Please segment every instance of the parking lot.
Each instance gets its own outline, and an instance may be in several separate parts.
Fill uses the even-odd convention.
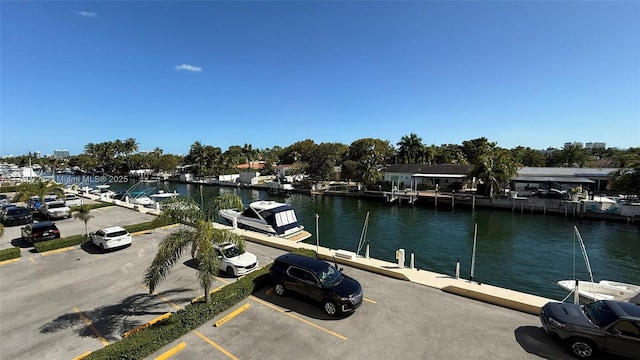
[[[95,217],[90,219],[87,225],[89,232],[94,231],[100,228],[110,226],[117,225],[121,226],[135,224],[150,221],[156,218],[152,215],[146,214],[136,211],[116,206],[111,206],[91,210],[89,213]],[[4,233],[0,238],[0,250],[16,246],[23,248],[32,248],[29,244],[21,240],[21,228],[25,225],[18,225],[14,226],[7,226]],[[62,219],[54,221],[60,232],[62,237],[83,234],[85,233],[85,225],[83,221],[72,218],[66,219]],[[84,199],[86,203],[95,203],[95,201]]]
[[[438,359],[570,359],[566,352],[542,330],[537,317],[449,294],[420,285],[346,267],[345,272],[361,282],[365,291],[365,302],[353,315],[343,318],[331,318],[325,315],[319,306],[295,297],[279,297],[267,286],[225,313],[157,352],[152,358],[183,342],[185,347],[171,358],[180,359],[215,358],[262,359],[266,358],[293,359],[375,358]],[[90,245],[81,248],[44,256],[25,252],[20,261],[0,266],[0,338],[0,358],[15,359],[51,358],[70,359],[118,340],[124,333],[161,315],[179,309],[201,294],[189,255],[185,254],[153,296],[142,284],[143,273],[155,254],[159,240],[172,230],[166,229],[133,237],[132,247],[103,254]],[[249,242],[246,248],[257,255],[261,265],[268,264],[283,251]],[[117,208],[108,214],[111,219],[143,215],[129,210]],[[214,323],[246,303],[249,307],[217,328]],[[215,287],[236,280],[222,275],[215,283]]]

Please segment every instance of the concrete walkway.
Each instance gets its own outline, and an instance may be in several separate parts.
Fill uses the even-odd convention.
[[[291,241],[276,237],[219,224],[213,224],[219,228],[224,228],[242,236],[249,241],[289,251],[299,248],[303,248],[318,251],[319,257],[331,261],[335,261],[342,264],[399,279],[421,284],[447,292],[535,315],[538,315],[541,307],[548,302],[555,300],[486,284],[478,283],[463,279],[457,279],[448,275],[408,267],[400,268],[398,264],[370,258],[358,257],[353,253],[320,247],[310,244]]]

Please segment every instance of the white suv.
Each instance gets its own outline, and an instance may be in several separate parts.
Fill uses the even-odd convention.
[[[229,276],[239,276],[247,274],[257,269],[258,267],[258,260],[256,255],[246,251],[241,253],[237,245],[227,242],[219,244],[214,244],[214,249],[217,255],[220,260],[219,269],[226,272]]]
[[[108,249],[111,249],[129,246],[133,243],[129,232],[123,228],[119,226],[114,226],[101,229],[95,232],[89,234],[91,242],[95,245],[99,247],[102,252],[104,252]]]

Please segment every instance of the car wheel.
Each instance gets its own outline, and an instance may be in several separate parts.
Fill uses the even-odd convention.
[[[105,249],[103,244],[100,244],[99,248],[100,246],[100,251],[103,253],[105,253]]]
[[[274,287],[274,290],[276,294],[280,296],[284,296],[286,291],[286,290],[283,284],[281,283],[276,283]]]
[[[598,349],[591,341],[579,338],[570,338],[568,342],[569,347],[573,355],[581,359],[592,359],[597,353]]]
[[[338,311],[338,309],[334,302],[330,300],[325,300],[323,303],[323,308],[325,312],[326,313],[331,316],[333,316],[337,315]]]
[[[231,266],[227,266],[226,271],[226,273],[230,276],[235,276],[235,274],[233,268]]]

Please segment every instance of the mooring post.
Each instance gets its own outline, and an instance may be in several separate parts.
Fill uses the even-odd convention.
[[[474,195],[472,195],[472,211],[476,210],[475,209],[475,206],[476,196]]]
[[[455,278],[458,279],[459,279],[460,271],[460,261],[458,257],[455,270]]]
[[[451,198],[452,202],[451,207],[452,205],[452,210],[454,209],[455,203],[455,190],[452,190],[452,193]]]
[[[521,214],[523,214],[524,202],[521,202]]]
[[[413,248],[410,256],[410,269],[414,269],[415,267],[415,254]]]
[[[434,200],[434,204],[436,211],[437,209],[438,195],[437,191],[435,194]]]

